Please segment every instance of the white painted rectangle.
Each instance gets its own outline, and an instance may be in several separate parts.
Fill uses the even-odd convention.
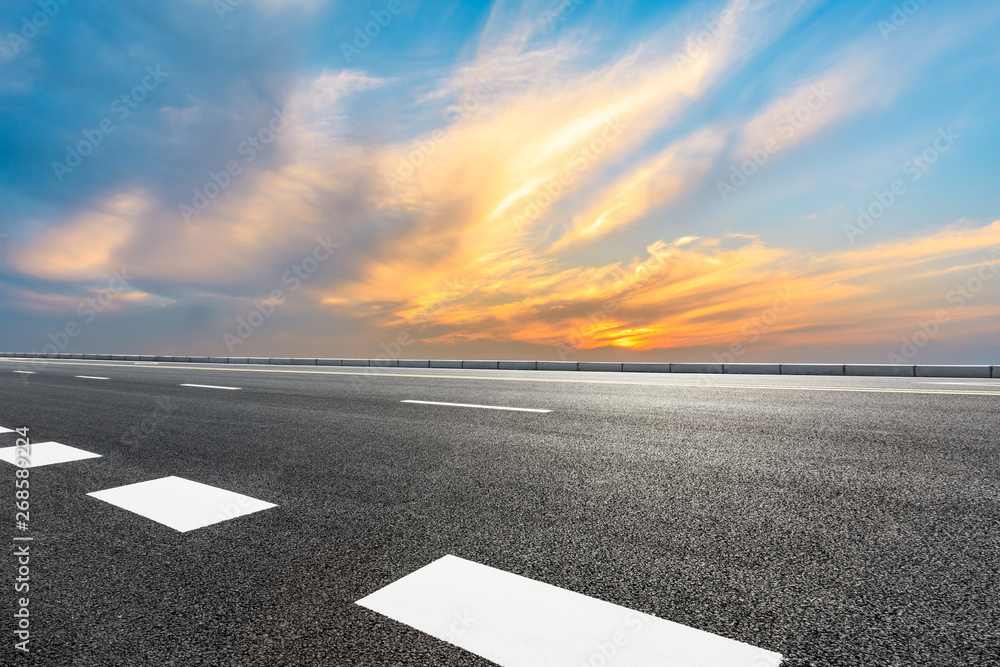
[[[783,660],[780,654],[476,563],[448,555],[356,602],[358,604],[506,667],[737,667],[777,667]]]
[[[415,400],[403,400],[402,403],[408,403],[443,406],[458,407],[501,410],[508,411],[519,411],[541,413],[547,413],[552,411],[547,409],[539,409],[512,407],[492,406],[473,404],[467,404],[429,401]]]
[[[162,478],[90,493],[88,495],[170,527],[181,533],[278,506],[273,504],[234,492],[174,476]]]
[[[104,380],[108,380],[111,379],[107,377],[93,376],[85,376],[81,375],[79,376],[75,376],[76,378],[87,379]]]
[[[23,467],[33,468],[46,465],[50,465],[101,457],[101,455],[90,452],[56,442],[50,441],[46,442],[33,443],[24,447],[12,447],[0,448],[0,459],[14,465],[19,465],[18,461],[24,463]]]

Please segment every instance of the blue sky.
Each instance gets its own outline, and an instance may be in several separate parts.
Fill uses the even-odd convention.
[[[0,194],[4,203],[0,231],[0,348],[12,351],[154,352],[167,354],[615,359],[964,362],[995,362],[1000,291],[996,268],[1000,229],[995,169],[1000,141],[1000,46],[995,38],[1000,11],[996,3],[779,1],[449,3],[288,1],[67,4],[8,2],[0,12]]]

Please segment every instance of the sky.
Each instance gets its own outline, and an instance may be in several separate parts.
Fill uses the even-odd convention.
[[[472,2],[265,0],[82,3],[74,0],[3,2],[0,16],[0,350],[174,355],[746,362],[1000,363],[1000,40],[1000,5],[995,0],[875,2],[817,0]]]

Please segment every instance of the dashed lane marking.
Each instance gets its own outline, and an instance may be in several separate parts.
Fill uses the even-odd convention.
[[[492,406],[473,404],[453,403],[416,400],[402,400],[401,403],[408,403],[445,406],[473,408],[488,409],[510,411],[517,411],[541,413],[547,413],[552,410],[544,409],[524,408],[514,407]]]
[[[1000,389],[1000,379],[989,382],[982,382],[944,381],[924,382],[925,384],[948,385],[973,386],[991,386]]]

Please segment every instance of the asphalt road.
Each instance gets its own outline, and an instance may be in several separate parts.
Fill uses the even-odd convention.
[[[178,665],[488,665],[492,663],[354,603],[446,553],[781,653],[787,665],[996,665],[1000,634],[1000,437],[1000,380],[671,375],[216,366],[52,361],[34,368],[17,359],[0,362],[0,427],[29,427],[32,442],[52,440],[102,455],[95,459],[31,468],[31,653],[14,650],[16,557],[3,564],[0,664],[113,666]],[[173,475],[276,503],[276,507],[183,533],[86,494]],[[0,463],[6,522],[14,538],[14,465]],[[401,402],[410,400],[531,408],[550,412],[508,411]],[[14,446],[15,434],[0,434],[0,447]],[[182,384],[240,387],[228,391]]]

